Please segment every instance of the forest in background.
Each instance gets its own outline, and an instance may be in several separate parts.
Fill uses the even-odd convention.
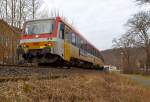
[[[56,9],[52,10],[49,10],[49,8],[44,6],[46,3],[45,4],[44,0],[0,0],[0,19],[2,19],[8,23],[10,25],[14,27],[21,28],[24,22],[28,20],[40,19],[59,16],[63,17],[64,19],[67,19],[63,16],[63,12],[61,15],[60,12],[60,11]]]
[[[142,10],[141,10],[137,13],[132,15],[127,21],[125,25],[127,29],[125,33],[120,36],[122,37],[118,38],[115,38],[113,41],[113,45],[114,49],[119,49],[117,55],[120,56],[119,61],[120,59],[121,68],[125,74],[126,73],[137,72],[135,71],[139,68],[142,68],[146,74],[150,72],[150,31],[150,11],[146,9]],[[138,5],[145,6],[149,6],[150,0],[136,0],[136,2]],[[116,54],[114,52],[110,52],[112,53]],[[113,58],[112,61],[114,60]]]

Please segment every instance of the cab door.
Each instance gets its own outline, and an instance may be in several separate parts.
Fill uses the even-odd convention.
[[[58,37],[56,45],[56,51],[53,51],[60,56],[60,57],[64,59],[64,35],[62,27],[62,23],[60,21],[58,24],[58,28],[57,33]]]
[[[70,61],[71,53],[70,54],[71,49],[70,48],[70,43],[69,45],[68,41],[64,40],[64,58],[66,61]]]
[[[63,24],[64,38],[64,58],[66,61],[70,61],[71,55],[71,48],[70,41],[71,37],[70,39],[71,36],[70,35],[71,29],[70,31],[69,27],[65,26],[65,24]]]
[[[63,56],[64,60],[69,61],[70,61],[71,54],[70,50],[71,51],[69,40],[69,32],[67,28],[66,28],[64,23],[60,22],[60,29],[59,33],[61,40],[62,38],[61,44],[63,45],[63,49],[62,49],[64,53],[64,58]]]

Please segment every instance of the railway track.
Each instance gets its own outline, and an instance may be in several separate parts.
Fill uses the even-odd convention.
[[[65,78],[73,74],[78,73],[90,73],[91,71],[95,71],[97,70],[92,70],[77,68],[70,68],[70,69],[59,67],[60,68],[56,67],[44,66],[37,67],[39,66],[22,66],[6,65],[8,66],[4,65],[6,66],[0,66],[0,82],[16,81],[23,80],[23,81],[35,79],[35,78],[39,80],[50,79],[56,79],[60,77],[63,78]]]

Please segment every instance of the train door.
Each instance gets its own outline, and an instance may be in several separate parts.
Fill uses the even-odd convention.
[[[70,41],[70,29],[66,26],[63,24],[64,38],[64,58],[66,61],[70,61],[71,54]]]
[[[65,28],[65,24],[61,22],[59,24],[59,31],[57,32],[59,32],[58,36],[59,34],[58,44],[57,44],[59,56],[60,55],[64,60],[69,61],[70,61],[70,55],[71,57],[70,49],[71,51],[69,41],[68,42],[69,37],[69,33],[67,28]]]
[[[61,22],[59,22],[58,26],[59,24],[58,29],[58,34],[57,47],[57,54],[60,55],[64,60],[64,31],[63,31]]]

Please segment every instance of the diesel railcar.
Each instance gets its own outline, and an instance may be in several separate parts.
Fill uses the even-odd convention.
[[[103,57],[101,55],[100,51],[90,43],[73,27],[65,21],[59,17],[54,17],[56,18],[47,19],[35,20],[31,21],[27,21],[24,25],[23,29],[23,33],[20,40],[20,47],[23,51],[22,55],[23,59],[29,62],[44,63],[56,63],[60,65],[64,65],[65,64],[71,66],[84,66],[92,68],[95,66],[99,67],[103,67],[104,63]]]

